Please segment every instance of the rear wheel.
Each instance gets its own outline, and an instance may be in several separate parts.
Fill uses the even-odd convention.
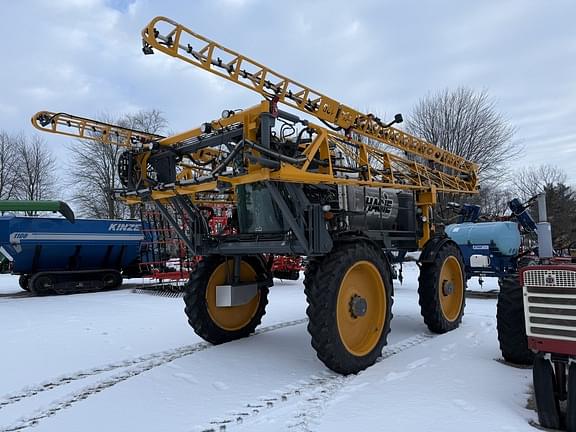
[[[572,363],[569,367],[568,375],[567,388],[568,398],[567,396],[566,415],[566,427],[568,432],[576,432],[576,363]]]
[[[422,263],[419,279],[419,302],[424,320],[430,331],[437,333],[444,333],[459,327],[464,312],[465,302],[465,290],[466,286],[463,261],[459,248],[454,243],[446,243],[438,250],[433,261]]]
[[[243,257],[241,263],[241,282],[257,282],[259,287],[255,296],[247,303],[236,306],[218,307],[216,303],[216,287],[222,285],[230,285],[234,266],[234,260],[230,258],[225,260],[222,256],[209,256],[200,261],[191,276],[185,291],[184,300],[186,305],[185,310],[189,323],[200,337],[213,344],[219,344],[245,337],[253,333],[263,317],[267,303],[268,288],[267,283],[267,273],[261,261],[255,257]]]
[[[499,281],[500,291],[498,296],[497,309],[497,326],[498,338],[503,358],[508,362],[521,365],[529,365],[533,363],[534,359],[534,355],[528,346],[524,313],[522,286],[517,275],[500,278]]]
[[[539,354],[534,358],[533,375],[533,380],[537,411],[540,425],[547,428],[556,429],[560,429],[560,416],[559,403],[556,392],[554,370],[551,362],[546,359],[543,354]]]
[[[374,364],[380,356],[390,330],[392,295],[392,286],[388,263],[377,248],[366,242],[340,244],[332,252],[318,260],[311,260],[307,267],[305,279],[305,291],[308,303],[307,314],[309,318],[308,330],[312,338],[312,345],[316,351],[319,359],[329,368],[339,373],[345,374],[356,373]]]

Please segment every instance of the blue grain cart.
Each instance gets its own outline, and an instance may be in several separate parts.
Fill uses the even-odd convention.
[[[141,240],[143,240],[142,225],[140,221],[128,220],[77,219],[74,223],[62,218],[21,217],[11,215],[0,217],[0,251],[10,262],[11,273],[20,275],[20,287],[40,296],[52,292],[62,293],[92,291],[119,287],[122,283],[122,272],[126,273],[138,267]]]

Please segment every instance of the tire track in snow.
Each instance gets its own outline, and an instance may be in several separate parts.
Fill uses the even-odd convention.
[[[201,342],[196,344],[184,346],[177,348],[143,356],[81,371],[59,378],[50,382],[42,383],[25,389],[19,392],[6,397],[0,401],[0,409],[6,406],[34,396],[38,394],[67,384],[74,381],[97,375],[117,369],[128,368],[124,372],[95,383],[69,395],[63,399],[52,402],[47,408],[41,409],[27,416],[8,426],[0,426],[0,432],[14,432],[35,426],[42,420],[52,416],[63,410],[104,390],[145,372],[173,361],[216,346],[205,342]],[[304,318],[298,320],[288,321],[264,327],[256,331],[254,335],[262,334],[281,329],[306,323],[308,319]]]
[[[255,401],[245,404],[240,410],[210,421],[208,425],[197,429],[200,432],[222,432],[236,428],[246,426],[250,429],[246,422],[260,415],[265,416],[277,410],[285,410],[293,407],[293,413],[288,416],[290,419],[286,427],[291,431],[306,432],[313,430],[313,422],[322,416],[327,402],[334,397],[339,390],[356,378],[357,375],[344,376],[327,371],[321,375],[313,375],[307,379],[289,387],[284,391],[275,392],[272,396],[259,398]],[[408,338],[392,345],[385,347],[382,354],[377,363],[434,338],[440,335],[425,332]]]
[[[181,354],[203,349],[211,344],[201,342],[196,344],[184,346],[141,356],[108,364],[103,366],[98,366],[93,368],[81,370],[70,374],[63,375],[51,380],[25,387],[17,392],[10,393],[0,398],[0,411],[5,407],[42,393],[70,383],[75,381],[84,379],[121,368],[129,367],[155,359],[177,354]]]

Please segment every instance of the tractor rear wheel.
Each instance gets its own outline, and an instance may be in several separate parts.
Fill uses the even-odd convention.
[[[554,369],[551,362],[546,359],[543,354],[539,354],[534,358],[533,375],[533,382],[538,416],[540,425],[547,428],[556,429],[560,429],[560,417],[559,402],[556,394]]]
[[[269,291],[267,283],[267,272],[261,260],[255,257],[242,257],[240,271],[241,283],[255,282],[259,285],[256,295],[245,304],[234,306],[218,307],[216,301],[216,287],[222,285],[230,285],[234,267],[234,262],[232,258],[225,259],[221,256],[209,256],[200,261],[195,269],[191,274],[190,279],[185,289],[184,301],[186,306],[185,311],[189,323],[197,334],[208,342],[215,344],[220,344],[248,336],[255,331],[265,313],[265,308],[268,302],[267,297]]]
[[[534,353],[529,349],[527,338],[525,323],[522,288],[518,276],[515,275],[501,278],[499,280],[500,291],[498,296],[497,309],[497,330],[499,343],[503,358],[508,362],[521,365],[529,365],[533,363],[534,359]]]
[[[356,373],[374,364],[380,356],[390,330],[392,298],[392,284],[389,265],[379,249],[364,240],[353,243],[342,243],[334,247],[333,251],[324,257],[311,260],[308,264],[305,276],[305,291],[308,303],[307,314],[309,318],[308,330],[312,337],[311,341],[319,359],[329,368],[336,372],[344,374]]]
[[[446,243],[438,250],[433,261],[421,263],[419,279],[419,302],[424,320],[430,331],[442,334],[459,327],[464,312],[466,283],[463,260],[458,246],[452,243]]]
[[[566,424],[567,432],[576,432],[576,363],[572,363],[569,367],[568,373],[567,388],[567,395],[566,416]]]

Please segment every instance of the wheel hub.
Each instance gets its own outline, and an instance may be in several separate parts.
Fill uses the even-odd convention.
[[[447,280],[443,282],[442,288],[442,292],[444,296],[448,296],[454,293],[455,287],[453,283],[453,282]]]
[[[354,318],[362,317],[366,314],[367,310],[367,303],[366,299],[356,294],[354,294],[351,298],[349,303],[349,307],[350,315]]]

